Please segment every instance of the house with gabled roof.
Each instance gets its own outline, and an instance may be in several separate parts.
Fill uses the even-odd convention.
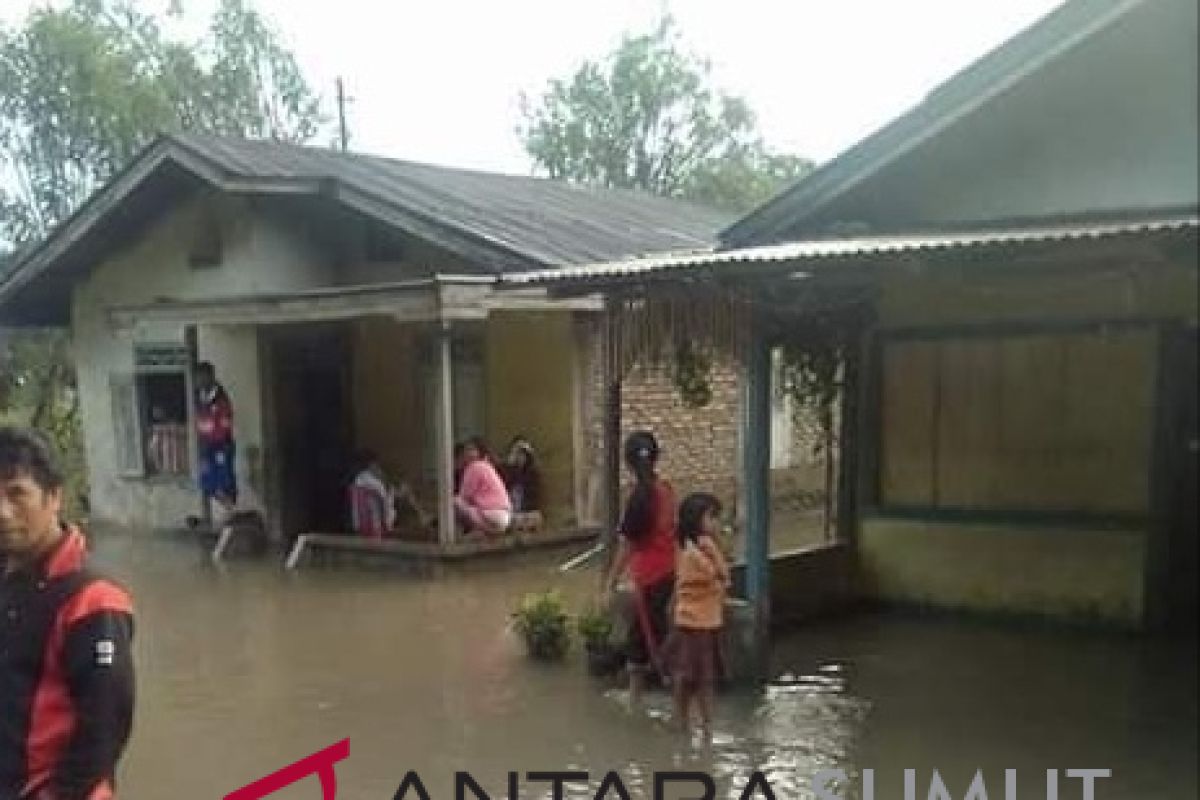
[[[746,407],[742,430],[747,500],[746,589],[761,623],[818,608],[822,591],[891,603],[1195,631],[1197,599],[1197,316],[1198,159],[1197,6],[1192,0],[1071,0],[935,89],[922,102],[722,232],[714,253],[628,259],[506,277],[513,287],[548,286],[555,296],[670,297],[702,285],[749,299]],[[840,543],[816,552],[773,555],[767,468],[771,349],[815,317],[841,320],[842,430],[838,500]]]
[[[592,380],[602,346],[595,299],[549,300],[541,289],[499,294],[493,286],[506,273],[610,259],[647,251],[710,249],[727,215],[634,191],[590,188],[537,178],[484,173],[293,145],[174,134],[156,139],[48,238],[20,255],[0,279],[0,318],[5,326],[67,326],[73,334],[94,517],[132,526],[176,526],[201,507],[195,480],[191,364],[211,361],[233,400],[244,505],[264,510],[276,534],[345,530],[349,455],[358,448],[374,449],[391,475],[414,485],[426,509],[437,508],[443,543],[456,536],[450,509],[453,441],[481,433],[498,447],[519,434],[535,442],[543,476],[549,525],[592,526],[604,516],[603,450],[591,434],[602,409],[603,380]]]

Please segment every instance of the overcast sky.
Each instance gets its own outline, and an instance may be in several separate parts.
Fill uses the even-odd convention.
[[[352,148],[406,159],[513,172],[529,172],[529,163],[515,135],[520,91],[538,93],[549,78],[569,74],[583,59],[601,56],[617,45],[623,33],[647,31],[666,9],[678,20],[687,48],[712,60],[718,86],[747,98],[759,116],[760,128],[771,146],[823,162],[916,103],[932,87],[1060,4],[1056,0],[646,0],[253,0],[294,50],[311,82],[332,100],[334,79],[341,75],[354,102],[348,107]],[[41,0],[0,0],[0,18],[12,24]],[[182,0],[190,19],[205,17],[217,0]],[[142,0],[146,10],[165,10],[168,0]]]

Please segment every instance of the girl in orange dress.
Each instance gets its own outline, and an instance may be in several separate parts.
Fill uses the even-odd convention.
[[[716,680],[724,673],[725,661],[721,642],[724,603],[730,583],[730,572],[716,540],[720,527],[719,517],[721,510],[719,501],[712,494],[690,494],[681,505],[678,519],[673,622],[674,628],[666,648],[668,668],[672,679],[676,715],[682,731],[689,731],[691,705],[698,707],[702,731],[706,737],[710,735]]]

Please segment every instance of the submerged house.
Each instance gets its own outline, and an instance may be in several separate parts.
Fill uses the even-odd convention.
[[[190,364],[210,360],[233,399],[244,504],[263,509],[278,536],[346,528],[344,497],[352,451],[365,447],[378,451],[389,473],[414,485],[427,510],[438,510],[442,541],[455,535],[449,508],[452,442],[478,432],[499,447],[518,434],[533,440],[539,452],[550,524],[587,527],[604,517],[599,424],[603,381],[592,379],[601,346],[597,300],[548,300],[541,290],[497,293],[493,287],[501,274],[616,258],[646,251],[709,248],[728,217],[717,212],[630,191],[585,188],[547,180],[467,171],[290,145],[185,135],[158,138],[52,234],[0,276],[0,318],[5,326],[70,326],[75,346],[94,518],[142,527],[176,526],[201,507],[195,480]]]
[[[1096,621],[1131,627],[1177,625],[1195,630],[1197,592],[1197,150],[1197,8],[1193,0],[1073,0],[944,83],[914,108],[727,229],[716,253],[626,260],[509,277],[513,287],[546,286],[562,299],[603,291],[611,302],[669,297],[702,286],[751,299],[746,336],[747,402],[742,428],[748,512],[747,589],[762,623],[816,607],[823,592],[905,604]],[[768,560],[771,531],[766,469],[769,446],[770,349],[813,314],[838,315],[855,345],[844,354],[839,522],[843,541],[835,547]]]

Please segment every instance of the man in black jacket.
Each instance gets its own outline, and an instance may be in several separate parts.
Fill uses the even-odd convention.
[[[122,588],[89,570],[83,534],[60,521],[64,481],[48,443],[34,432],[0,427],[0,800],[112,800],[114,770],[130,734],[133,713],[134,681],[131,653],[133,619],[130,598]]]

